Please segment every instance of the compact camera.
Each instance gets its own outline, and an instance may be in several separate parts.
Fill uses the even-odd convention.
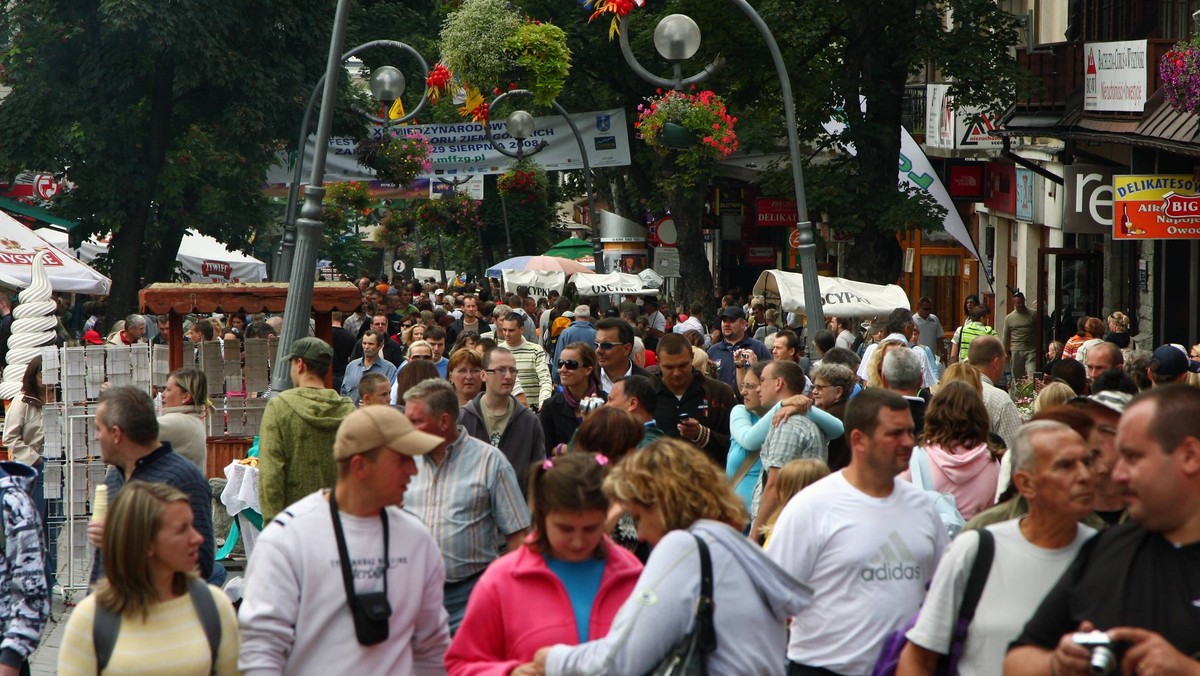
[[[1093,631],[1089,632],[1077,632],[1073,634],[1072,639],[1076,644],[1089,649],[1091,654],[1089,665],[1091,673],[1100,676],[1119,673],[1119,662],[1116,652],[1120,646],[1112,641],[1105,631]]]

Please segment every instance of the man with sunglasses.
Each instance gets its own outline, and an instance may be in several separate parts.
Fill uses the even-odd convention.
[[[601,387],[606,394],[611,393],[613,384],[633,375],[651,376],[646,369],[637,366],[630,357],[634,346],[634,331],[629,323],[617,317],[607,317],[597,322],[594,339],[594,346],[600,367]]]

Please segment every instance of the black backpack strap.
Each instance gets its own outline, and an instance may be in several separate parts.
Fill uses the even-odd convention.
[[[96,603],[92,634],[97,664],[97,674],[101,673],[107,666],[111,658],[112,654],[119,631],[121,619],[119,615],[107,609]]]
[[[215,674],[217,670],[217,663],[222,631],[219,613],[206,582],[198,578],[194,578],[189,585],[189,592],[194,607],[201,622],[210,647],[212,662],[212,673]]]
[[[708,546],[701,536],[691,533],[697,542],[701,566],[701,586],[696,615],[697,630],[699,634],[699,645],[702,652],[707,654],[715,650],[717,646],[717,639],[714,620],[713,574],[711,558]]]
[[[993,535],[985,527],[976,531],[979,537],[978,549],[974,563],[970,572],[959,612],[959,625],[964,626],[969,624],[973,617],[990,573],[995,548]]]

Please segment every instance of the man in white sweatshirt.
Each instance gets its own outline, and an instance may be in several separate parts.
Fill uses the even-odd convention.
[[[413,457],[427,453],[444,441],[415,429],[402,412],[388,406],[365,406],[347,416],[338,429],[334,449],[339,474],[334,490],[318,490],[283,510],[262,532],[249,564],[239,620],[242,642],[238,668],[245,674],[279,674],[325,676],[352,668],[361,674],[444,674],[444,655],[449,643],[448,617],[443,605],[444,570],[441,555],[430,532],[417,518],[399,508],[410,479],[418,472]]]

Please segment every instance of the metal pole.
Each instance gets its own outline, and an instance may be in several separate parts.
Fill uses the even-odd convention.
[[[291,269],[278,355],[272,380],[272,390],[277,393],[291,388],[290,364],[287,355],[293,342],[307,334],[314,287],[314,269],[323,226],[321,219],[323,198],[325,191],[323,186],[328,144],[342,63],[341,55],[350,0],[338,0],[336,8],[326,69],[321,111],[319,118],[310,183],[305,190],[305,199],[297,225],[296,259]]]

